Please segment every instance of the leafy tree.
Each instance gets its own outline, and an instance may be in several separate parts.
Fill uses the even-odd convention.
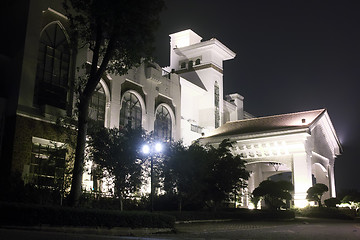
[[[270,209],[274,209],[278,210],[282,207],[286,207],[286,201],[292,200],[292,196],[290,192],[293,191],[294,188],[292,183],[287,181],[279,181],[277,182],[269,180],[265,180],[260,183],[258,187],[254,189],[253,193],[252,193],[255,205],[256,207],[257,205],[257,201],[259,201],[259,199],[264,199],[265,203]]]
[[[339,199],[335,198],[331,198],[324,200],[325,205],[328,207],[336,207],[336,205],[341,203],[341,201]]]
[[[164,189],[169,194],[176,194],[180,202],[180,208],[183,204],[191,204],[200,207],[206,204],[210,207],[216,207],[219,203],[228,198],[230,194],[239,192],[240,188],[246,186],[245,180],[249,178],[249,173],[245,169],[245,162],[238,156],[231,153],[231,144],[228,140],[224,140],[218,148],[201,146],[197,143],[192,144],[187,148],[183,146],[181,142],[174,143],[171,147],[164,161]]]
[[[102,127],[95,131],[90,131],[89,149],[90,155],[94,162],[96,167],[93,171],[99,175],[97,176],[101,178],[103,177],[114,178],[115,191],[114,192],[115,196],[119,197],[120,201],[121,211],[123,208],[123,199],[135,192],[139,189],[142,183],[142,173],[141,148],[144,142],[144,135],[142,130],[134,130],[130,128],[118,129],[117,128],[109,129]]]
[[[321,206],[322,208],[321,198],[324,193],[328,191],[328,187],[324,184],[320,183],[318,183],[308,189],[306,199],[308,199],[310,201],[314,201],[318,202],[320,208]]]
[[[208,151],[208,160],[207,158],[208,169],[206,181],[206,195],[208,201],[212,202],[215,208],[223,201],[229,198],[230,194],[234,194],[238,195],[241,189],[247,186],[246,180],[249,178],[249,172],[245,169],[245,165],[246,161],[242,160],[239,155],[235,155],[231,152],[232,144],[228,139],[224,139],[220,144],[218,148],[210,147]]]
[[[65,0],[63,5],[70,22],[75,36],[79,41],[80,45],[88,47],[92,52],[92,56],[91,65],[87,76],[81,80],[81,83],[78,88],[78,106],[77,141],[72,182],[70,197],[70,204],[74,206],[78,204],[81,191],[85,144],[88,127],[89,103],[92,95],[101,78],[106,71],[116,74],[124,74],[144,58],[149,57],[151,53],[154,36],[153,32],[159,23],[159,14],[164,6],[163,0]]]
[[[163,165],[164,191],[165,190],[167,194],[176,195],[179,201],[179,210],[182,210],[183,206],[202,207],[204,203],[205,172],[207,168],[206,165],[207,153],[205,148],[197,143],[192,144],[188,147],[185,147],[182,142],[173,142],[170,146],[168,150],[165,154]]]

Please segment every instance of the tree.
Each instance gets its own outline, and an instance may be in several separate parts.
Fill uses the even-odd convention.
[[[94,91],[105,71],[116,74],[125,74],[130,69],[140,63],[141,59],[149,57],[152,49],[151,45],[154,38],[153,32],[159,23],[159,14],[164,6],[163,0],[154,0],[150,1],[144,0],[64,0],[64,8],[69,19],[75,36],[79,40],[80,45],[88,47],[92,52],[92,59],[90,68],[87,76],[81,80],[82,84],[77,88],[78,92],[78,96],[77,141],[70,198],[70,205],[77,206],[81,192],[81,187],[84,159],[84,153],[88,126],[89,102]]]
[[[321,199],[323,194],[328,191],[328,187],[324,184],[320,183],[318,183],[308,189],[306,199],[308,199],[310,201],[314,201],[318,202],[320,208],[321,207],[322,207]]]
[[[241,189],[247,186],[246,180],[249,178],[249,172],[245,169],[245,165],[246,161],[242,160],[239,155],[235,155],[231,152],[232,144],[228,139],[225,139],[220,143],[218,148],[215,148],[211,145],[208,150],[208,173],[205,184],[206,188],[206,194],[207,200],[213,203],[213,207],[217,207],[221,202],[229,198],[230,194],[239,195]]]
[[[191,209],[196,208],[201,208],[204,204],[204,197],[205,177],[207,154],[206,149],[196,142],[188,147],[185,147],[182,142],[173,142],[164,156],[163,167],[164,190],[168,194],[177,196],[179,203],[179,210],[181,211],[184,205]]]
[[[187,148],[183,146],[181,142],[176,143],[171,146],[169,152],[165,158],[164,163],[164,188],[167,193],[173,194],[177,194],[180,202],[180,207],[186,202],[200,207],[206,204],[210,207],[216,207],[219,203],[228,198],[231,194],[238,193],[240,189],[245,186],[249,175],[245,168],[245,162],[237,155],[233,155],[231,151],[232,144],[229,140],[225,140],[216,148],[209,146],[203,146],[195,142]]]
[[[96,168],[91,170],[96,173],[97,173],[100,178],[105,177],[114,179],[114,192],[115,196],[119,197],[120,201],[121,210],[123,210],[123,199],[127,197],[128,195],[137,191],[140,187],[142,183],[142,173],[141,148],[144,142],[144,134],[142,130],[134,130],[130,128],[116,129],[118,128],[108,129],[103,127],[90,133],[89,147],[90,155],[95,164]]]
[[[292,183],[287,181],[279,181],[277,182],[269,180],[265,180],[260,183],[258,187],[254,189],[252,193],[254,201],[255,206],[257,206],[257,202],[261,199],[264,199],[265,203],[270,209],[274,209],[278,210],[282,207],[287,207],[286,205],[286,201],[290,201],[292,198],[291,192],[294,188]]]

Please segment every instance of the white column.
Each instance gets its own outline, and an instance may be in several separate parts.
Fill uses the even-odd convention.
[[[328,167],[329,184],[330,197],[331,197],[335,198],[336,196],[335,184],[334,169],[334,165],[332,164],[331,163]]]
[[[307,200],[306,201],[307,190],[312,186],[311,169],[311,164],[310,166],[311,160],[309,155],[305,152],[301,152],[303,153],[297,153],[293,154],[293,173],[294,195],[294,203],[295,207],[300,207],[300,208],[304,207],[309,204]]]

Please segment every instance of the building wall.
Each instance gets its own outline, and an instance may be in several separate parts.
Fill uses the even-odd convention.
[[[71,145],[68,141],[74,141],[73,137],[74,135],[73,130],[66,129],[59,126],[54,123],[28,117],[20,115],[17,115],[16,120],[16,127],[14,148],[13,153],[13,157],[12,172],[18,172],[24,175],[28,174],[28,169],[25,167],[30,164],[31,159],[32,145],[32,138],[37,137],[43,139],[50,140],[67,144],[70,152],[72,150]]]

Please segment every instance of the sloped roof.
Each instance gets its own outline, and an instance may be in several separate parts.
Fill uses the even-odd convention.
[[[205,90],[207,90],[203,83],[196,72],[197,71],[191,71],[187,72],[179,74],[179,76],[183,77],[183,78],[197,86]]]
[[[310,111],[300,112],[285,114],[270,116],[228,122],[211,132],[209,136],[204,137],[205,139],[208,138],[226,136],[254,133],[267,132],[279,130],[290,130],[294,129],[307,128],[311,126],[327,109],[319,109]]]

